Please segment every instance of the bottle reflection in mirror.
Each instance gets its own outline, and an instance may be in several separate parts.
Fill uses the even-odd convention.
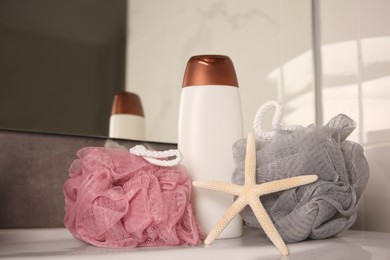
[[[109,137],[112,138],[128,139],[139,140],[145,140],[145,119],[141,100],[138,95],[130,92],[126,92],[122,91],[115,95],[113,102],[112,109],[112,113],[110,118],[109,127]]]
[[[229,57],[220,55],[193,56],[188,62],[184,78],[180,104],[178,138],[178,147],[183,155],[182,164],[187,167],[191,180],[210,180],[231,182],[231,176],[235,166],[232,155],[232,146],[235,141],[243,138],[242,111],[237,79],[233,64]],[[194,199],[195,213],[200,225],[204,232],[209,233],[233,201],[233,197],[219,194],[212,191],[199,191],[194,189]],[[242,219],[237,215],[218,238],[229,238],[242,236]]]

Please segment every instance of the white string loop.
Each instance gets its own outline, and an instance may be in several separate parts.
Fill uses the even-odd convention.
[[[144,159],[150,163],[158,166],[169,167],[178,165],[181,161],[182,159],[182,155],[180,151],[178,150],[172,149],[164,151],[154,151],[146,149],[143,145],[137,145],[130,149],[129,148],[129,152],[134,155],[143,157]],[[169,157],[176,157],[168,160]]]
[[[293,131],[301,127],[297,125],[285,126],[284,128],[281,123],[282,118],[283,114],[283,109],[282,105],[278,102],[274,101],[268,101],[262,105],[257,112],[254,119],[253,126],[254,131],[257,137],[261,139],[267,140],[271,140],[275,134],[275,130],[286,130]],[[263,118],[265,114],[268,110],[272,109],[275,108],[275,112],[273,117],[272,120],[272,125],[273,131],[267,131],[263,130],[262,125]]]

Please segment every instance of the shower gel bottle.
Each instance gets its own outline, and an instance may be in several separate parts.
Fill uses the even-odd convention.
[[[138,95],[131,92],[127,92],[123,91],[118,93],[115,95],[112,107],[112,114],[110,118],[109,125],[109,137],[112,138],[128,139],[137,140],[145,140],[145,121],[143,109],[141,101]]]
[[[179,116],[178,141],[178,148],[183,154],[182,164],[186,167],[192,180],[213,180],[231,183],[231,177],[235,167],[232,152],[232,146],[235,141],[243,138],[242,113],[237,79],[233,64],[229,57],[220,55],[201,55],[191,57],[187,64],[182,87]],[[233,202],[233,196],[215,191],[193,189],[193,204],[197,219],[203,231],[209,233]],[[217,238],[230,238],[242,236],[242,219],[238,214]]]

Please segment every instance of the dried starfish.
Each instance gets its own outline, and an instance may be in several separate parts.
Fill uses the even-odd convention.
[[[282,255],[288,255],[288,249],[282,238],[273,224],[271,219],[267,213],[259,198],[260,196],[296,187],[314,182],[318,179],[318,175],[312,175],[298,176],[269,182],[260,184],[256,184],[256,155],[255,138],[253,133],[248,134],[245,163],[245,182],[243,186],[217,181],[194,181],[193,184],[195,187],[209,189],[209,190],[220,191],[237,196],[238,196],[237,200],[227,209],[225,213],[220,219],[215,227],[211,231],[206,238],[204,242],[207,245],[213,242],[217,237],[237,214],[247,205],[251,207],[255,215],[266,234],[276,247],[278,248]]]

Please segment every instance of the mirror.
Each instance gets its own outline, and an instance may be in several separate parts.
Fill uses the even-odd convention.
[[[0,0],[0,36],[7,41],[1,41],[0,78],[1,93],[0,100],[0,128],[13,128],[37,131],[93,135],[107,135],[109,118],[114,94],[123,89],[140,95],[146,119],[146,137],[148,141],[177,143],[177,121],[182,79],[187,61],[191,56],[201,54],[227,54],[234,63],[240,87],[245,133],[251,130],[253,117],[260,105],[269,100],[279,100],[285,105],[285,122],[305,125],[315,122],[315,108],[312,41],[312,9],[310,0],[288,1],[246,1],[245,5],[235,0],[164,1],[152,0],[105,1],[101,0],[27,0],[21,5],[11,0]],[[37,94],[36,87],[45,84],[44,94]],[[36,96],[44,96],[43,101],[35,101]],[[26,104],[19,112],[14,109]],[[37,75],[41,81],[32,82]],[[44,11],[44,15],[35,15],[39,11]],[[20,58],[22,63],[15,63],[16,58]],[[57,112],[60,106],[65,112]],[[31,111],[33,115],[23,116]],[[50,49],[55,45],[58,49]]]
[[[124,87],[124,75],[126,31],[126,0],[109,1],[99,0],[26,0],[20,1],[0,0],[0,128],[18,129],[31,131],[103,136],[108,134],[108,123],[113,95]]]

